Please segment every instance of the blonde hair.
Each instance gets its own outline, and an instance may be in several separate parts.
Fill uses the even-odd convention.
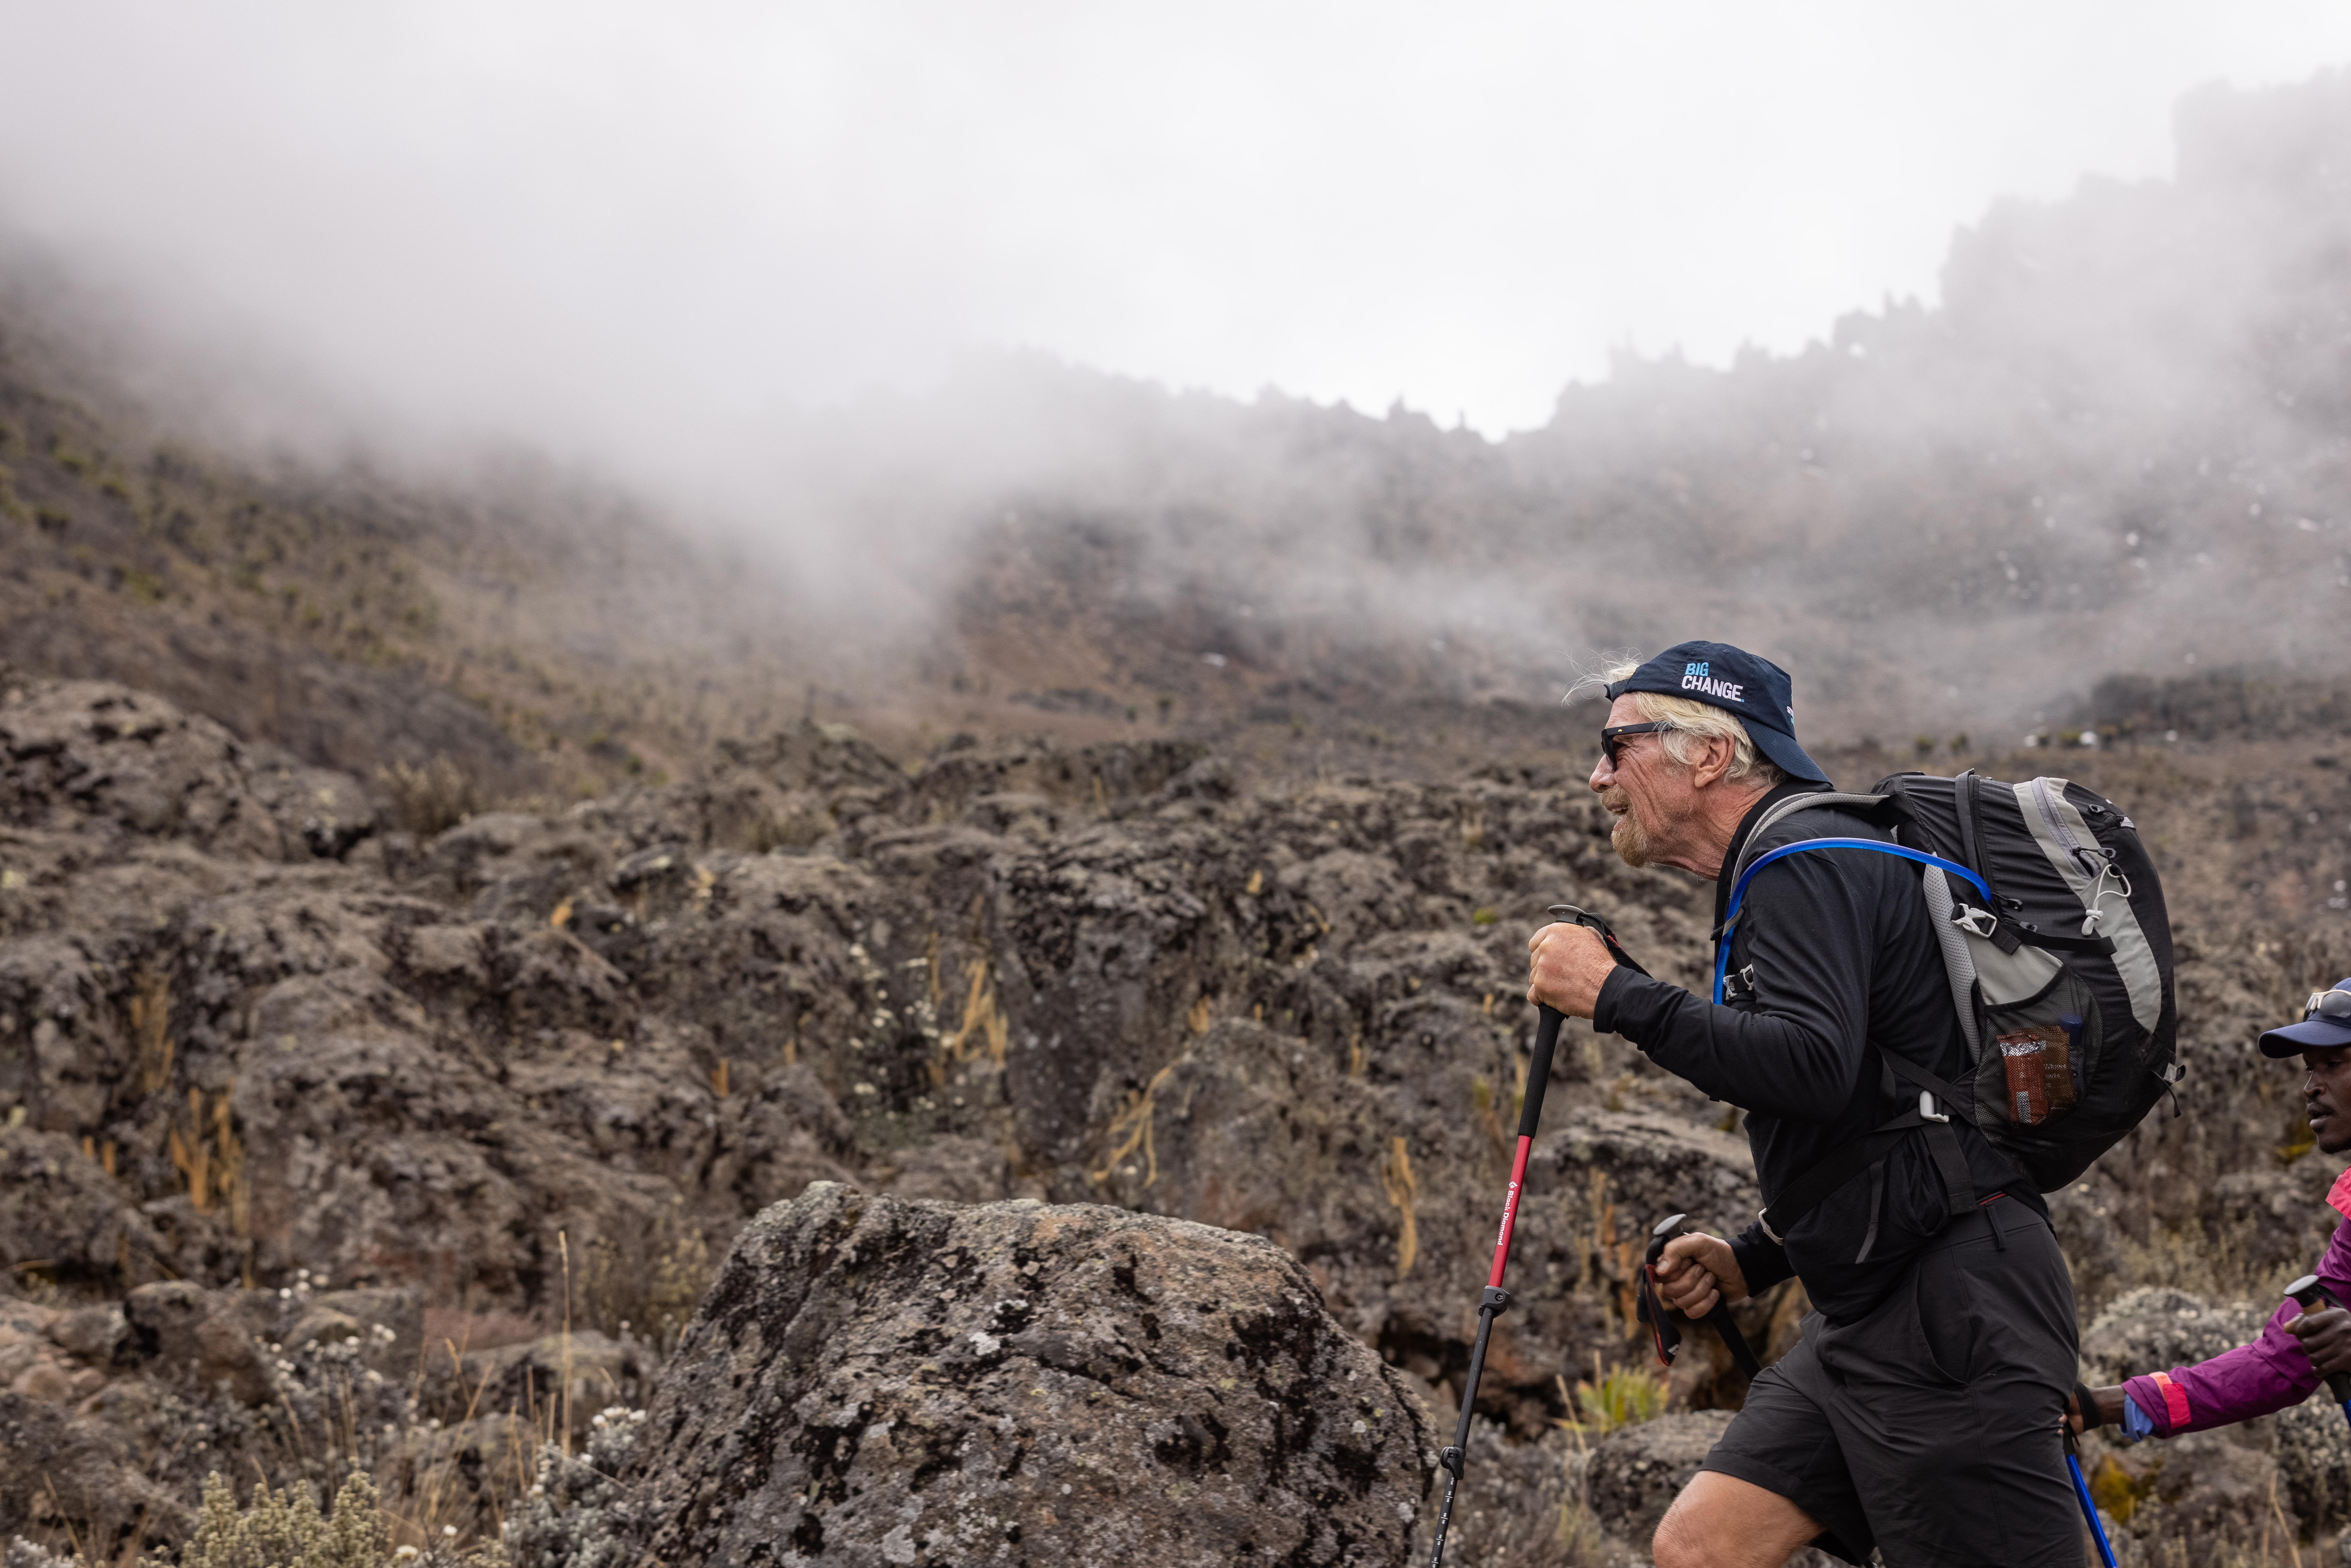
[[[1687,768],[1695,759],[1695,743],[1719,738],[1731,741],[1734,758],[1724,777],[1729,779],[1751,779],[1767,789],[1778,786],[1786,778],[1782,770],[1760,753],[1744,724],[1728,710],[1698,700],[1653,692],[1630,693],[1644,721],[1671,726],[1659,733],[1660,747],[1675,765]],[[1632,677],[1646,661],[1625,658],[1579,679],[1569,694],[1570,697]]]

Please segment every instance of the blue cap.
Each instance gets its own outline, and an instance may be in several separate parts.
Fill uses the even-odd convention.
[[[1739,716],[1758,750],[1790,777],[1825,784],[1828,775],[1800,747],[1793,730],[1791,677],[1776,664],[1728,644],[1702,640],[1678,643],[1641,665],[1631,676],[1604,687],[1611,700],[1628,692],[1646,692],[1692,699],[1719,707]]]
[[[2258,1040],[2263,1055],[2282,1059],[2295,1057],[2312,1049],[2333,1049],[2351,1045],[2351,1018],[2340,1019],[2321,1016],[2264,1032]],[[2337,983],[2334,989],[2351,993],[2351,977]]]

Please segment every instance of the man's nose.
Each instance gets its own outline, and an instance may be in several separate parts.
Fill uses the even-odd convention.
[[[1589,788],[1595,792],[1604,792],[1614,785],[1614,771],[1604,749],[1588,779]]]

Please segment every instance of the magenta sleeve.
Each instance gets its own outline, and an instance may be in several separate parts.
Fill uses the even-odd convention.
[[[2320,1381],[2296,1340],[2283,1326],[2302,1311],[2288,1301],[2273,1315],[2256,1340],[2192,1366],[2171,1370],[2168,1390],[2152,1376],[2130,1378],[2124,1390],[2153,1421],[2158,1435],[2168,1437],[2236,1423],[2299,1404]]]
[[[2283,1303],[2254,1341],[2190,1367],[2172,1369],[2166,1381],[2152,1375],[2133,1376],[2122,1385],[2126,1395],[2150,1418],[2157,1435],[2167,1437],[2228,1425],[2285,1408],[2304,1400],[2321,1381],[2297,1340],[2285,1327],[2303,1309],[2290,1300]],[[2351,1218],[2338,1226],[2316,1273],[2339,1301],[2351,1302]]]

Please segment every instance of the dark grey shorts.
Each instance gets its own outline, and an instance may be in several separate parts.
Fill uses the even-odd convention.
[[[2079,1368],[2075,1305],[2066,1265],[2046,1222],[2023,1206],[2003,1198],[1952,1223],[1884,1302],[1860,1322],[1834,1327],[1815,1312],[1804,1321],[1801,1343],[1755,1379],[1745,1404],[1703,1466],[1787,1497],[1824,1528],[1815,1544],[1850,1563],[1865,1563],[1874,1544],[1894,1568],[2082,1568],[2085,1531],[2066,1469],[2058,1424]]]

